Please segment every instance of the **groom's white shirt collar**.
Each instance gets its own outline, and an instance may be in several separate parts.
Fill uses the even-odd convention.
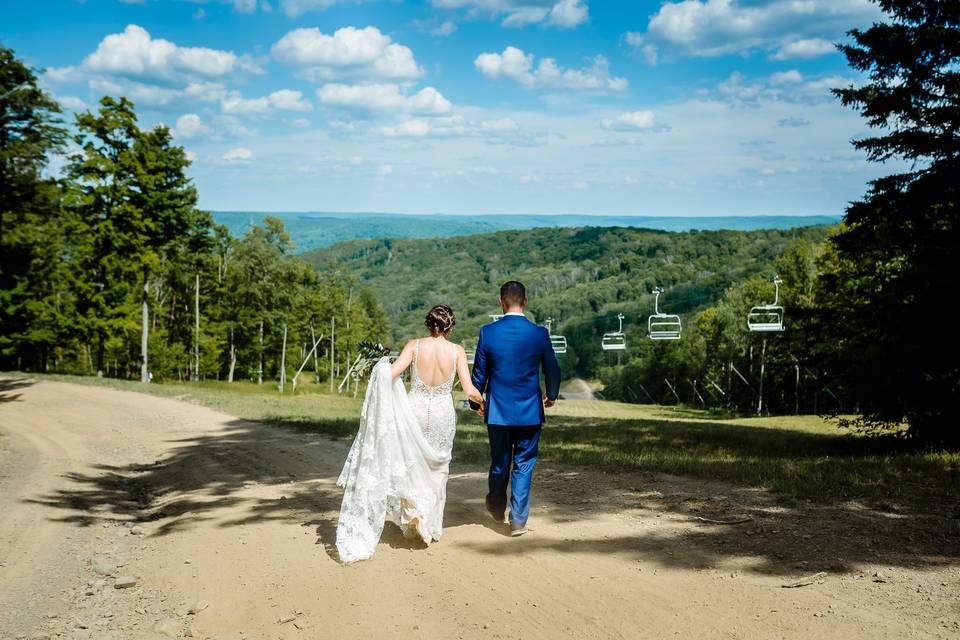
[[[503,315],[506,316],[518,316],[525,317],[525,314],[521,312],[507,312]]]

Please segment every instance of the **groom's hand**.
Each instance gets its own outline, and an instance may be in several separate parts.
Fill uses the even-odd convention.
[[[480,416],[484,416],[484,401],[482,396],[478,391],[474,390],[473,392],[468,395],[469,400],[474,404],[478,405],[478,408],[474,411]]]
[[[556,405],[556,399],[550,399],[545,395],[544,394],[543,400],[543,404],[545,408],[550,408]]]

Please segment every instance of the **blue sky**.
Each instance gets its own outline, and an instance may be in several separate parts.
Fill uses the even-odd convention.
[[[860,116],[840,106],[828,89],[861,81],[832,46],[851,28],[867,26],[882,15],[869,0],[686,0],[619,2],[592,0],[429,0],[422,2],[339,0],[46,0],[36,3],[6,2],[0,40],[43,73],[43,85],[71,111],[93,108],[102,94],[126,95],[136,102],[142,125],[166,124],[189,153],[203,208],[218,210],[311,211],[367,211],[413,213],[555,213],[680,215],[836,214],[864,192],[867,181],[891,168],[867,164],[848,142],[868,132]]]

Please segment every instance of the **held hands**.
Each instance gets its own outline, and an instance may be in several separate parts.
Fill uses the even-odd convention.
[[[484,399],[478,390],[474,389],[467,395],[472,409],[474,409],[477,414],[482,417],[484,414]]]

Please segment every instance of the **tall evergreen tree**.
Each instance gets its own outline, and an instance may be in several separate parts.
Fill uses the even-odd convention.
[[[960,370],[957,359],[958,333],[945,321],[945,298],[953,288],[958,244],[958,196],[960,169],[960,3],[937,0],[878,0],[890,19],[865,30],[850,31],[854,43],[840,47],[852,67],[868,75],[868,83],[835,91],[843,104],[857,109],[880,134],[855,141],[853,146],[866,152],[872,161],[908,160],[911,170],[874,180],[864,198],[848,207],[842,231],[833,238],[825,261],[824,292],[837,321],[831,326],[833,370],[859,405],[867,425],[886,427],[908,422],[911,435],[934,441],[960,441],[957,419],[960,402]]]
[[[137,172],[133,148],[140,134],[133,105],[129,100],[104,97],[97,113],[88,112],[77,115],[74,142],[81,150],[71,156],[67,169],[73,191],[68,210],[67,232],[76,265],[73,282],[82,332],[88,347],[96,348],[96,368],[103,372],[108,341],[116,340],[129,325],[131,315],[131,286],[139,279],[140,269],[129,258],[135,247],[136,224],[132,224],[133,208],[131,201],[133,190],[132,182]]]
[[[185,171],[190,164],[183,149],[175,145],[167,127],[159,126],[150,131],[138,133],[132,148],[134,173],[132,177],[129,212],[123,219],[123,226],[132,250],[128,258],[139,263],[142,276],[141,323],[141,381],[148,382],[149,289],[150,279],[161,272],[163,265],[184,248],[194,264],[192,272],[196,273],[200,270],[199,258],[207,253],[212,243],[209,237],[212,220],[208,213],[197,211],[197,193]]]
[[[43,368],[60,335],[61,317],[68,302],[61,293],[59,273],[62,266],[60,226],[56,222],[60,207],[61,191],[56,181],[43,175],[50,155],[62,148],[66,134],[59,117],[60,106],[37,87],[37,75],[17,59],[11,50],[0,45],[0,363],[17,366]]]

